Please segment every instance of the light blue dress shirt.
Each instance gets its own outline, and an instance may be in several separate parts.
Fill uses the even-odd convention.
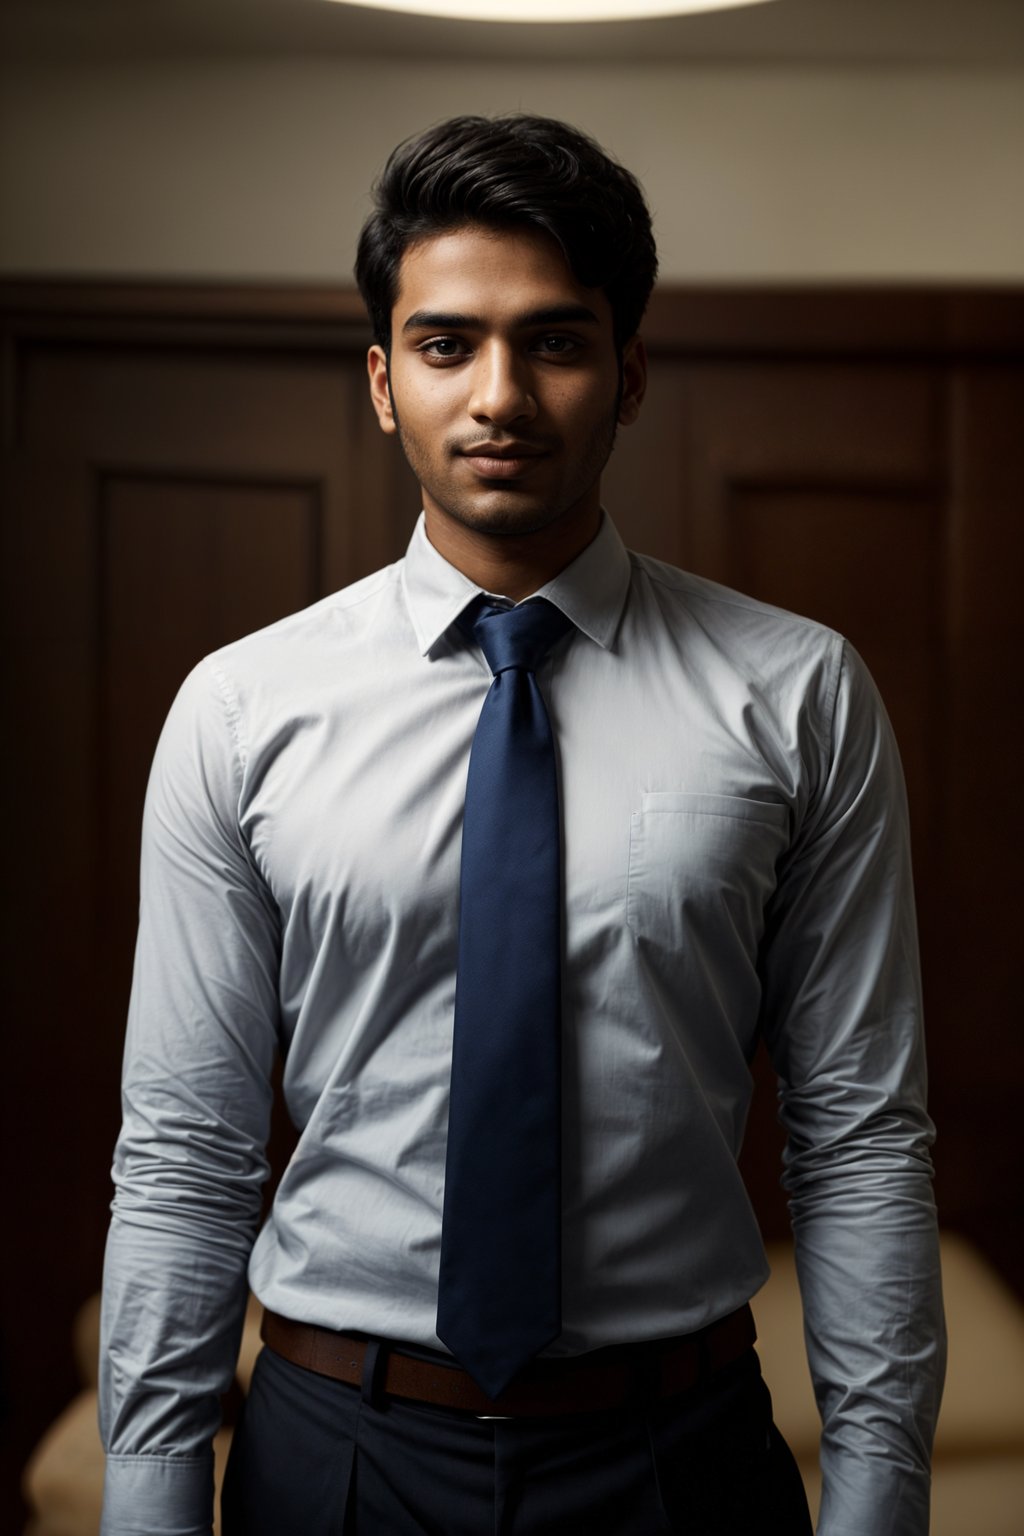
[[[824,1422],[822,1536],[925,1536],[928,1517],[928,1457],[941,1388],[944,1347],[905,796],[893,735],[863,663],[836,633],[626,550],[607,516],[594,542],[541,592],[575,623],[539,672],[559,750],[564,844],[564,1331],[551,1354],[689,1332],[748,1301],[768,1274],[760,1236],[736,1163],[752,1088],[749,1061],[762,1031],[777,1070],[810,1360]],[[192,671],[171,710],[156,753],[145,810],[140,927],[124,1069],[123,1113],[105,1277],[101,1417],[108,1460],[103,1536],[209,1533],[212,1507],[211,1440],[233,1368],[248,1282],[264,1305],[291,1318],[442,1348],[434,1332],[455,979],[461,822],[469,749],[491,672],[453,622],[478,589],[431,547],[420,520],[405,559],[300,613],[217,652]],[[268,1219],[257,1234],[275,1053],[284,1056],[284,1097],[300,1136]]]

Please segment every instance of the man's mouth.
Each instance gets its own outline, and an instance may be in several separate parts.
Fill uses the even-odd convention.
[[[545,456],[545,450],[522,442],[502,445],[486,444],[461,451],[464,457],[468,459],[474,471],[483,478],[493,479],[514,478],[528,472]]]

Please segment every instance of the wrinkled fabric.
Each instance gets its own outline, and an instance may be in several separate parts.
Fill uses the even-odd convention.
[[[688,1332],[742,1305],[767,1278],[762,1242],[736,1164],[752,1088],[749,1061],[762,1033],[777,1069],[811,1368],[824,1418],[822,1536],[922,1536],[927,1529],[928,1463],[944,1357],[907,817],[896,747],[875,689],[856,653],[835,633],[624,549],[607,517],[597,539],[541,593],[570,617],[576,631],[537,672],[558,746],[564,847],[563,1152],[563,1329],[551,1355]],[[456,962],[461,824],[469,749],[491,671],[453,622],[478,589],[431,548],[420,521],[404,560],[204,660],[183,684],[156,750],[144,817],[140,919],[105,1279],[101,1419],[109,1463],[103,1536],[187,1536],[209,1529],[209,1446],[234,1362],[248,1281],[265,1306],[294,1319],[441,1348],[434,1332]],[[299,1143],[258,1233],[274,1060]]]

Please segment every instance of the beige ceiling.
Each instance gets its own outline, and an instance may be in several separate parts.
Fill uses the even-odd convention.
[[[322,0],[0,0],[0,53],[11,63],[20,59],[205,56],[367,56],[418,59],[518,59],[741,63],[802,63],[1010,67],[1024,65],[1024,0],[774,0],[773,4],[687,17],[583,26],[476,24],[407,16]]]

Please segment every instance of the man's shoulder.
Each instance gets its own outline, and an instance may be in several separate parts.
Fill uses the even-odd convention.
[[[655,592],[668,619],[684,623],[687,618],[698,620],[705,628],[740,642],[760,644],[770,637],[778,641],[789,640],[802,650],[832,652],[844,644],[843,636],[823,622],[768,602],[710,579],[649,556],[629,551],[635,578]]]
[[[381,569],[297,611],[228,642],[199,659],[181,683],[172,713],[189,730],[220,738],[226,719],[237,740],[264,729],[272,733],[294,719],[317,716],[338,692],[383,663],[388,641],[410,624],[401,598],[401,562]]]
[[[229,642],[205,657],[206,666],[236,674],[264,676],[281,668],[289,671],[296,667],[336,656],[347,644],[358,643],[379,617],[381,606],[393,598],[400,584],[400,562],[383,568],[300,609]]]

